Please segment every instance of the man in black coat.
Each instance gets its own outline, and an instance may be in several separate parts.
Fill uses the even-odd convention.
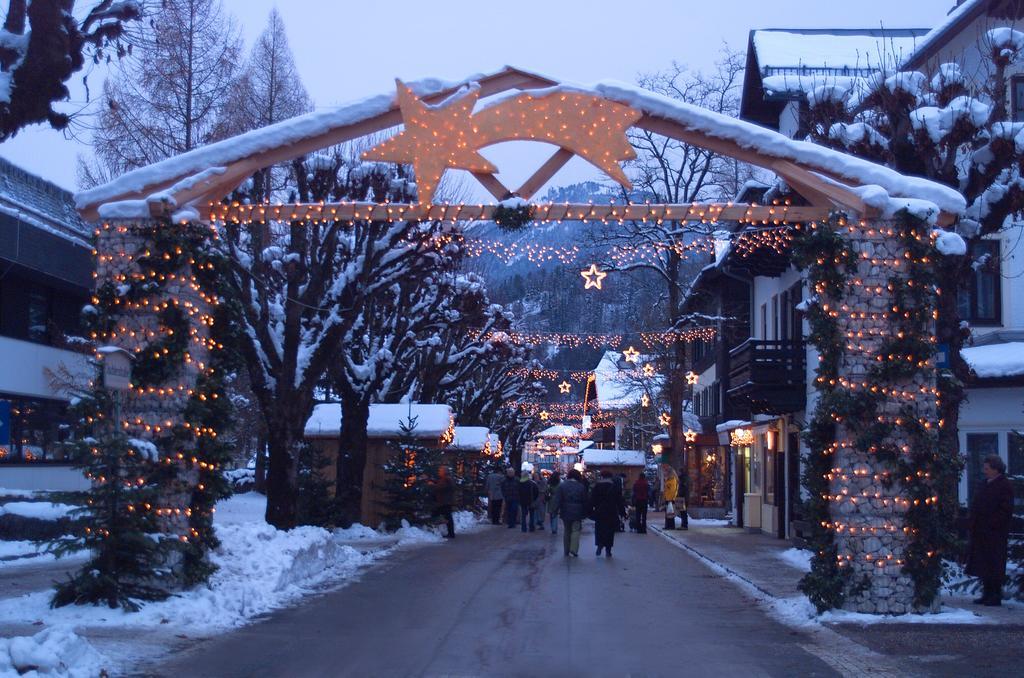
[[[997,455],[990,455],[985,458],[982,470],[985,480],[977,491],[972,501],[970,511],[970,526],[966,573],[980,578],[983,588],[983,595],[974,603],[992,606],[1000,606],[1008,551],[1008,538],[1013,506],[1013,487],[1005,475],[1005,462]]]
[[[506,513],[506,523],[508,528],[513,528],[516,524],[518,520],[519,505],[518,500],[518,483],[515,476],[515,470],[510,467],[506,469],[506,476],[500,486]]]
[[[610,471],[604,470],[601,474],[601,480],[595,485],[590,494],[591,508],[591,514],[595,522],[595,540],[598,556],[604,549],[606,557],[611,557],[615,534],[618,528],[620,516],[623,512],[623,500],[621,491],[617,486]]]

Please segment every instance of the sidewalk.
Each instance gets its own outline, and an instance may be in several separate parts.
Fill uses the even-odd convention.
[[[718,525],[719,521],[690,520],[688,530],[664,530],[664,513],[650,513],[649,528],[675,543],[696,557],[710,562],[749,584],[768,597],[781,600],[803,596],[798,587],[800,579],[809,568],[810,552],[794,548],[788,540],[781,540],[765,534],[751,533],[741,528]],[[942,597],[944,607],[965,610],[977,619],[974,623],[1009,625],[1024,625],[1024,604],[1006,601],[1002,607],[984,607],[971,604],[974,595],[967,593]],[[890,620],[898,623],[898,616]]]

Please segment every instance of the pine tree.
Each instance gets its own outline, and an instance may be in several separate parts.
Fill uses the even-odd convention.
[[[393,452],[383,468],[386,474],[382,503],[385,508],[385,528],[396,529],[402,526],[403,521],[411,525],[424,525],[430,520],[431,499],[429,483],[437,474],[432,452],[417,442],[414,433],[418,418],[412,415],[409,420],[400,422],[400,440],[392,444]]]

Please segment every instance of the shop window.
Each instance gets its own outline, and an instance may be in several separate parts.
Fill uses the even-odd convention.
[[[764,494],[766,503],[773,503],[776,489],[775,484],[775,476],[776,472],[775,467],[775,455],[773,451],[769,449],[765,443],[764,450],[764,456],[765,460],[764,467]]]
[[[10,404],[10,445],[0,447],[0,463],[63,461],[68,455],[63,443],[71,438],[71,427],[67,415],[67,405],[61,401],[14,398],[0,398]]]
[[[966,287],[961,293],[958,301],[961,318],[975,325],[998,325],[1001,321],[1001,309],[1000,240],[980,240],[972,243],[970,251],[973,262],[973,273]]]
[[[1020,476],[1024,477],[1024,434],[1012,431],[1008,435],[1008,455],[1007,474],[1011,476]]]
[[[745,456],[749,459],[748,470],[748,493],[753,494],[762,494],[762,465],[760,455],[749,447],[745,447]]]
[[[966,464],[968,487],[968,501],[973,498],[976,489],[984,477],[982,473],[982,467],[985,457],[991,454],[998,454],[998,433],[967,433],[966,438],[967,457]]]

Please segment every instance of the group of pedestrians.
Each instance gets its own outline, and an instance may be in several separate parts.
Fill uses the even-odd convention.
[[[563,526],[564,556],[578,557],[582,521],[589,517],[595,521],[595,542],[598,554],[611,557],[616,532],[623,530],[622,521],[627,515],[624,493],[625,476],[614,476],[609,470],[603,470],[592,488],[577,468],[569,471],[564,481],[556,471],[548,480],[542,473],[531,473],[525,469],[517,479],[514,468],[509,467],[504,476],[495,470],[485,481],[490,522],[496,526],[504,521],[509,529],[519,525],[522,532],[544,530],[546,517],[552,534],[557,534],[559,519]],[[646,533],[647,504],[649,499],[649,484],[642,474],[632,487],[633,518],[631,524],[638,533]]]

